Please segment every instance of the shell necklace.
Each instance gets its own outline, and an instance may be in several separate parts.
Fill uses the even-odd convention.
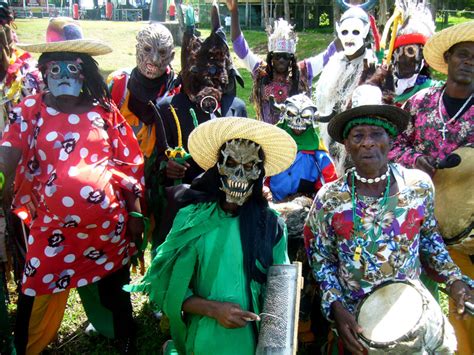
[[[387,165],[387,170],[385,173],[378,177],[374,178],[367,178],[369,179],[360,176],[357,171],[355,167],[351,168],[350,171],[352,171],[356,179],[361,182],[364,183],[370,184],[377,183],[386,179],[390,174],[388,166]]]

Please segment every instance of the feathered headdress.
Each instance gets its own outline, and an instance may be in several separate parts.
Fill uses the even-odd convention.
[[[292,27],[287,21],[282,19],[277,19],[279,20],[275,21],[273,31],[270,25],[267,29],[267,32],[269,37],[268,44],[268,48],[269,52],[281,52],[290,53],[294,54],[296,50],[297,36]]]
[[[402,22],[400,27],[397,32],[397,36],[395,40],[394,47],[395,48],[409,44],[419,44],[424,45],[429,38],[435,33],[435,24],[433,20],[432,14],[429,8],[427,1],[423,0],[397,0],[395,5],[402,10]]]
[[[415,44],[424,45],[429,38],[435,33],[435,25],[427,0],[396,0],[394,13],[385,26],[382,42],[382,47],[385,48],[385,43],[391,27],[391,38],[387,59],[388,64],[391,59],[394,50],[399,47],[411,44]]]

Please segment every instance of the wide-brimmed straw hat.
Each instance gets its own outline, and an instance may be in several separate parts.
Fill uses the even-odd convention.
[[[351,121],[358,118],[366,118],[378,120],[382,122],[386,122],[394,126],[397,134],[404,131],[410,119],[410,114],[406,111],[391,105],[383,104],[382,97],[382,93],[379,87],[371,85],[360,85],[354,92],[352,96],[352,108],[336,115],[331,119],[328,125],[328,133],[334,140],[340,143],[344,142],[344,130],[347,124]]]
[[[293,162],[295,158],[297,150],[296,143],[290,135],[283,130],[273,125],[260,121],[248,118],[236,117],[226,117],[211,120],[201,124],[191,132],[188,142],[188,149],[193,159],[199,166],[205,170],[209,169],[217,163],[219,155],[219,151],[225,142],[234,139],[246,139],[255,142],[261,146],[265,155],[264,164],[266,176],[270,176],[275,175],[287,169]]]
[[[93,56],[107,54],[112,52],[112,48],[100,40],[89,39],[85,39],[81,28],[78,22],[66,17],[59,17],[50,19],[46,33],[46,42],[37,44],[17,44],[17,46],[27,51],[36,53],[55,52],[67,52],[84,53]]]
[[[447,28],[434,34],[426,43],[423,50],[423,54],[426,61],[431,67],[440,72],[446,74],[448,73],[448,65],[444,59],[444,53],[450,49],[455,44],[463,42],[474,42],[474,21],[470,21]]]

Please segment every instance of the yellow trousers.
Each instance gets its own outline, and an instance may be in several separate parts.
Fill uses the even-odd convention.
[[[27,344],[21,344],[22,346],[26,346],[26,355],[35,355],[40,353],[56,336],[62,321],[69,293],[69,290],[66,291],[54,294],[34,297],[31,307],[31,312],[26,311],[25,315],[27,318],[20,316],[27,324],[27,331],[28,335],[27,340]],[[17,322],[21,321],[18,317]],[[20,348],[19,343],[16,347]],[[22,353],[21,348],[19,352]]]
[[[449,303],[449,320],[454,328],[458,345],[458,349],[457,353],[461,355],[470,355],[474,354],[474,317],[468,316],[466,320],[456,319],[456,309],[455,304],[450,298]],[[455,263],[461,270],[464,275],[466,275],[472,279],[474,279],[474,265],[468,255],[455,250],[450,250],[449,253]]]

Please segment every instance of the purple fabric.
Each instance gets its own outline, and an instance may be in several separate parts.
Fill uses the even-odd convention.
[[[46,36],[46,42],[49,43],[62,41],[83,39],[83,35],[81,27],[76,23],[72,22],[72,20],[55,19],[50,22],[47,29]]]
[[[334,41],[330,43],[323,55],[323,67],[327,64],[332,55],[334,55],[337,51],[337,49]],[[313,68],[311,64],[310,66],[310,61],[305,60],[307,70],[308,82],[309,89],[312,90],[312,82],[314,77]]]
[[[242,33],[233,41],[233,45],[234,51],[239,58],[243,59],[248,55],[249,49],[248,45]]]
[[[325,54],[323,56],[323,66],[325,66],[328,62],[331,57],[336,53],[337,49],[334,41],[332,41],[326,50]]]

